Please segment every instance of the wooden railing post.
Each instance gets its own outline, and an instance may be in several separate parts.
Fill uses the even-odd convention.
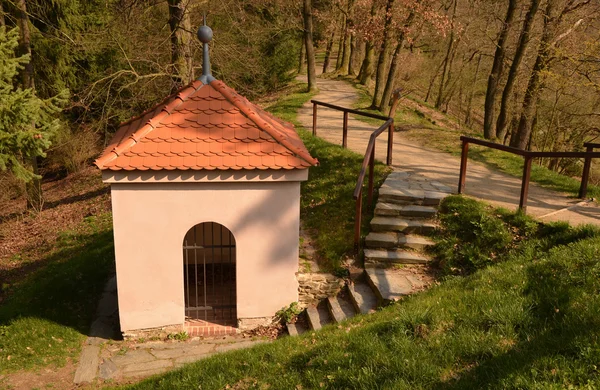
[[[316,136],[317,134],[317,103],[313,102],[313,136]]]
[[[521,192],[520,196],[519,209],[526,213],[528,192],[530,180],[531,167],[532,157],[529,155],[524,155],[524,166],[523,171]]]
[[[393,162],[393,146],[394,130],[394,126],[393,122],[389,125],[388,130],[388,141],[387,154],[387,158],[386,165],[391,166]]]
[[[459,175],[458,194],[462,194],[464,190],[466,181],[466,174],[468,155],[468,140],[464,139],[463,138],[462,143],[461,162]]]
[[[355,218],[354,235],[354,248],[357,254],[358,253],[360,241],[361,227],[362,205],[362,189],[361,189],[356,200]]]
[[[369,207],[372,206],[373,197],[374,183],[374,174],[375,152],[375,143],[373,143],[373,147],[371,153],[369,165],[368,194],[368,203]]]
[[[584,165],[582,175],[581,183],[579,192],[578,197],[582,199],[586,197],[589,178],[592,158],[587,156],[586,156],[584,161]],[[593,152],[593,146],[587,146],[586,152]]]
[[[347,143],[348,123],[348,111],[344,111],[343,114],[343,133],[342,146],[343,148],[347,148]]]

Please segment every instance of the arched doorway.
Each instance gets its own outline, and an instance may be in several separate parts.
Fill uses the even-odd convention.
[[[237,326],[236,297],[236,252],[235,239],[232,233],[224,226],[214,222],[205,222],[194,226],[186,233],[183,244],[185,307],[186,321],[204,321],[220,325]]]

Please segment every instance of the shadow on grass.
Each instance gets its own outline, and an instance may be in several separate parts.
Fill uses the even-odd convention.
[[[590,280],[599,276],[589,272],[594,269],[598,272],[598,260],[591,258],[576,267],[571,267],[558,260],[536,264],[528,268],[525,295],[532,299],[534,305],[523,309],[530,313],[530,322],[524,327],[520,341],[505,353],[488,358],[484,357],[473,361],[475,367],[455,381],[437,384],[432,388],[443,389],[467,389],[519,387],[519,380],[524,388],[535,387],[536,382],[551,383],[561,387],[580,386],[589,384],[589,379],[597,375],[595,366],[598,355],[598,336],[597,331],[600,327],[597,303],[586,298],[592,284],[599,288],[600,282]],[[569,372],[558,375],[559,371],[566,371],[565,366],[571,365]]]
[[[61,248],[50,254],[41,261],[47,265],[31,275],[23,281],[11,288],[7,298],[0,308],[0,325],[6,325],[18,317],[40,317],[72,328],[86,335],[105,283],[114,271],[114,252],[112,230],[105,230],[86,234],[69,237],[59,244]]]

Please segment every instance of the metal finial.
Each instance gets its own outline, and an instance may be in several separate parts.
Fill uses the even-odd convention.
[[[198,79],[204,83],[202,84],[207,84],[216,79],[211,74],[210,64],[209,49],[209,42],[211,42],[213,37],[213,32],[211,28],[206,25],[206,13],[204,16],[204,25],[200,26],[197,32],[198,39],[203,43],[203,71],[202,76]]]

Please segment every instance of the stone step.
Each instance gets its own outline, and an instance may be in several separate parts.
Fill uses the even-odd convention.
[[[363,314],[368,314],[375,311],[377,307],[378,303],[377,298],[371,288],[366,282],[360,281],[356,281],[348,285],[348,289],[350,293],[350,298],[357,312]]]
[[[318,306],[311,306],[306,309],[306,312],[310,328],[314,330],[319,330],[323,326],[331,322],[332,322],[328,311],[326,302],[322,301]]]
[[[306,327],[299,323],[287,323],[286,325],[288,332],[289,336],[297,336],[307,331]]]
[[[337,296],[329,297],[328,296],[327,300],[329,311],[330,316],[334,322],[338,323],[354,316],[356,313],[353,305],[348,299],[344,298],[340,295]]]
[[[433,241],[427,238],[417,235],[406,235],[402,233],[394,232],[370,232],[367,236],[365,242],[366,247],[375,249],[378,248],[396,248],[400,247],[421,250],[427,247],[434,245]]]
[[[365,262],[365,266],[372,265],[383,265],[381,266],[397,264],[424,264],[432,260],[428,256],[418,253],[410,251],[400,250],[370,249],[364,249]]]
[[[391,203],[378,202],[375,209],[375,215],[384,216],[400,216],[414,218],[431,218],[435,216],[437,212],[436,208],[430,206],[414,205],[403,205]]]
[[[384,183],[379,190],[378,198],[381,202],[405,205],[409,204],[416,205],[437,206],[443,198],[449,195],[448,193],[437,191],[428,191],[419,189],[395,188]]]
[[[408,275],[398,270],[371,268],[367,268],[365,271],[367,275],[367,280],[373,291],[379,300],[386,304],[396,301],[402,297],[413,293],[414,291],[423,287],[423,283],[413,276]]]
[[[377,232],[384,232],[391,231],[402,232],[406,234],[427,234],[433,232],[436,228],[436,224],[430,221],[422,220],[409,220],[397,217],[388,217],[376,216],[371,221],[371,230]]]

